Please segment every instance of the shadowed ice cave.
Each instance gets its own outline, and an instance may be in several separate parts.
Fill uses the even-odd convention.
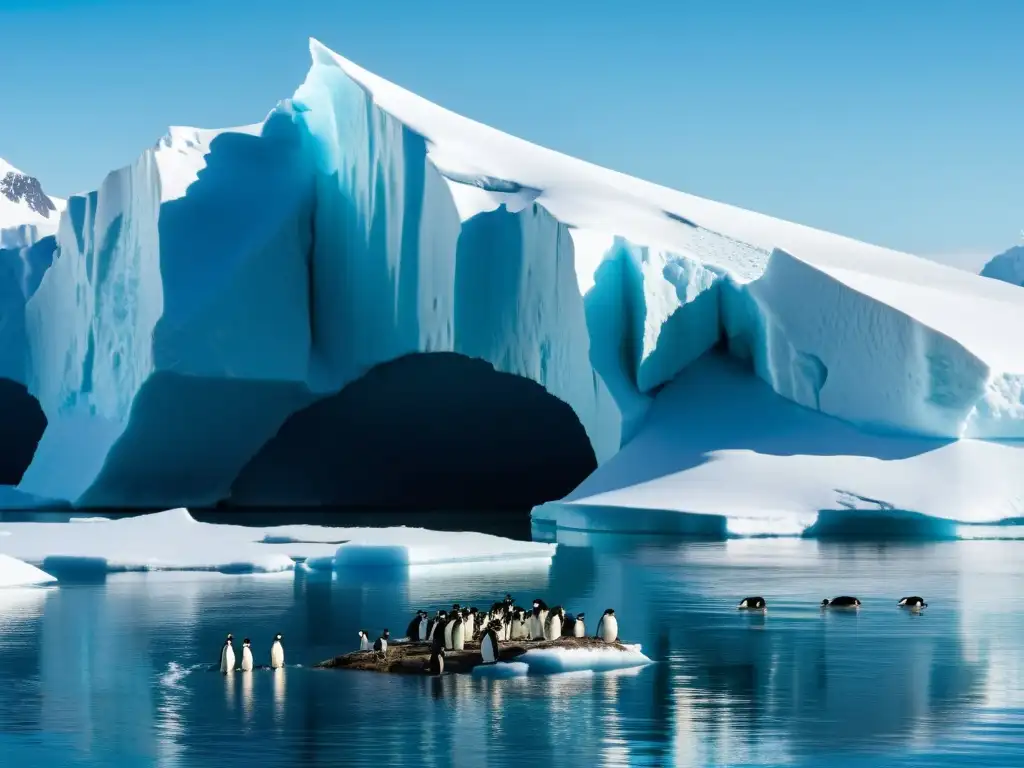
[[[244,468],[232,486],[230,504],[241,506],[320,506],[442,508],[525,508],[564,496],[596,468],[596,458],[586,433],[572,409],[529,379],[495,371],[489,363],[453,353],[413,354],[376,367],[339,393],[319,401],[291,416],[279,431]]]
[[[0,420],[0,485],[17,485],[32,459],[47,422],[38,400],[30,394],[25,386],[6,378],[0,378],[0,412],[3,416]]]

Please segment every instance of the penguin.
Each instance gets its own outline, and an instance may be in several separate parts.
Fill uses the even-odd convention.
[[[451,650],[460,651],[464,650],[465,644],[465,623],[461,615],[457,615],[452,623],[451,640]]]
[[[514,607],[514,600],[510,594],[506,593],[503,601],[503,605],[507,613],[511,613]]]
[[[456,618],[458,614],[454,612],[446,622],[443,629],[444,646],[446,650],[452,650],[452,635]]]
[[[235,654],[232,644],[233,636],[229,633],[226,638],[221,652],[220,663],[220,672],[226,673],[234,670],[235,660]]]
[[[376,653],[386,655],[387,653],[389,637],[389,631],[386,627],[379,638],[374,642],[373,649]]]
[[[858,598],[849,596],[838,596],[830,600],[826,598],[821,601],[821,609],[829,608],[846,609],[859,609],[861,602]]]
[[[270,653],[271,659],[270,665],[272,669],[284,668],[285,664],[284,653],[282,642],[282,634],[276,634],[272,644]]]
[[[477,611],[474,607],[470,609],[464,609],[464,631],[466,642],[470,642],[476,635],[476,627]]]
[[[368,638],[368,634],[366,630],[360,630],[359,633],[360,642],[359,645],[359,651],[365,651],[370,650],[370,643]]]
[[[541,639],[544,635],[544,626],[547,618],[548,608],[545,602],[539,599],[535,599],[533,603],[532,612],[530,619],[529,634],[529,639]]]
[[[766,611],[767,609],[766,603],[763,597],[757,596],[752,597],[746,597],[739,603],[738,608],[740,610],[759,610]]]
[[[480,650],[483,664],[492,664],[496,663],[499,653],[499,647],[497,635],[495,631],[495,626],[492,622],[485,630],[480,643]]]
[[[604,613],[598,623],[595,636],[603,640],[607,643],[611,643],[618,639],[618,628],[616,619],[614,609],[608,608]]]
[[[443,638],[445,625],[447,622],[447,613],[443,610],[439,610],[435,618],[431,620],[431,623],[428,630],[427,642],[433,642],[434,635],[439,632]]]
[[[422,611],[418,610],[407,627],[406,636],[409,642],[416,642],[418,638],[420,621],[422,617]]]
[[[426,611],[419,611],[420,619],[416,636],[416,640],[420,642],[426,642],[428,639],[430,619]]]
[[[445,651],[442,645],[442,647],[432,649],[431,655],[428,664],[428,673],[432,675],[440,676],[444,674],[445,658]]]
[[[927,607],[928,604],[919,596],[907,596],[909,597],[904,597],[899,601],[898,606],[905,607],[915,610],[919,610]]]
[[[527,639],[528,635],[528,629],[525,611],[521,608],[516,607],[513,613],[511,631],[510,636],[512,640],[518,640]]]
[[[573,637],[581,638],[586,636],[586,632],[584,620],[585,620],[585,613],[578,613],[575,618],[575,622],[573,626]]]
[[[506,614],[502,620],[502,634],[501,638],[503,641],[507,641],[511,640],[514,621],[510,614]]]
[[[252,671],[254,666],[253,662],[253,658],[251,650],[251,643],[249,638],[244,638],[242,646],[242,655],[240,667],[242,671]]]
[[[555,640],[561,637],[562,633],[562,627],[565,615],[564,609],[559,605],[549,611],[544,628],[544,640]]]

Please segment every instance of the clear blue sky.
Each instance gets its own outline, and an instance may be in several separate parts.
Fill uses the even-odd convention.
[[[861,0],[857,4],[819,1],[513,0],[0,0],[4,64],[0,156],[39,178],[57,196],[95,187],[107,170],[126,164],[174,124],[219,127],[259,121],[278,99],[290,96],[308,69],[307,37],[312,36],[363,66],[457,112],[552,148],[685,191],[905,250],[963,260],[982,258],[1017,243],[1024,224],[1024,0],[970,2]]]

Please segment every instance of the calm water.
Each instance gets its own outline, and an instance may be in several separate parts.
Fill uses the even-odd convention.
[[[415,756],[422,766],[500,766],[555,759],[564,765],[650,765],[1007,766],[1024,764],[1024,616],[1016,602],[1024,591],[1023,542],[970,542],[914,546],[852,546],[781,540],[659,545],[630,540],[626,545],[597,541],[590,547],[561,547],[551,567],[498,573],[494,568],[428,573],[409,580],[184,574],[120,575],[98,584],[67,584],[47,590],[0,591],[0,766],[219,766],[394,765]],[[633,673],[483,680],[460,676],[437,680],[309,669],[307,665],[356,646],[358,628],[404,630],[412,611],[461,601],[483,606],[508,591],[524,602],[539,595],[596,618],[606,606],[616,606],[623,638],[642,643],[658,664]],[[226,631],[254,639],[257,661],[265,663],[272,634],[285,633],[288,669],[225,677],[208,671]],[[820,614],[816,601],[838,593],[856,593],[865,603],[860,615]],[[770,600],[768,617],[741,616],[733,607],[741,596],[756,593]],[[931,605],[922,616],[901,612],[894,604],[902,594],[923,594]]]

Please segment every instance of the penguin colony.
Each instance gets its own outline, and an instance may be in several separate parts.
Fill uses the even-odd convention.
[[[221,650],[219,665],[219,671],[224,674],[235,671],[236,656],[233,644],[233,635],[228,633]],[[284,667],[284,651],[282,643],[282,635],[278,632],[272,642],[270,650],[270,669],[279,669]],[[244,672],[251,671],[255,668],[253,658],[250,638],[243,638],[240,663],[237,669]]]
[[[857,597],[842,595],[830,599],[826,598],[821,601],[820,606],[822,610],[830,609],[843,610],[860,610],[861,602]],[[751,596],[743,599],[738,605],[738,610],[745,610],[767,612],[767,604],[764,598],[760,596]],[[921,596],[908,596],[901,598],[898,602],[898,606],[910,609],[912,611],[919,611],[929,606]]]
[[[554,640],[564,637],[582,638],[587,636],[585,613],[569,614],[560,606],[549,607],[541,598],[535,599],[529,610],[517,605],[511,595],[506,595],[503,601],[494,603],[488,611],[453,603],[451,610],[440,609],[432,616],[425,610],[418,610],[407,627],[406,636],[411,643],[429,643],[432,649],[426,671],[437,676],[444,673],[446,651],[464,651],[469,642],[479,642],[483,664],[495,664],[499,657],[499,642],[534,640]],[[618,641],[618,627],[614,609],[608,608],[599,619],[594,636],[608,643]],[[386,628],[373,647],[374,653],[386,655],[389,632]],[[367,631],[359,630],[359,651],[370,650]]]

